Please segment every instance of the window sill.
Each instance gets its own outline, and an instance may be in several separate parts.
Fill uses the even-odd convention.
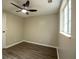
[[[71,35],[67,34],[63,32],[61,32],[59,33],[69,38],[70,39],[71,39]]]

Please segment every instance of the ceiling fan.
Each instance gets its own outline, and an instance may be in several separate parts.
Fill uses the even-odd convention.
[[[28,16],[29,14],[29,12],[36,12],[38,10],[34,9],[30,9],[28,8],[30,4],[30,2],[31,1],[27,0],[26,3],[22,4],[23,7],[21,7],[13,3],[10,3],[21,10],[15,11],[18,12],[22,12],[27,14]]]

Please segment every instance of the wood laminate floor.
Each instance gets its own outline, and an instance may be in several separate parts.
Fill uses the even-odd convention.
[[[50,48],[42,46],[29,43],[23,42],[21,43],[16,45],[12,47],[5,49],[3,49],[3,59],[57,59],[57,53],[55,48]]]

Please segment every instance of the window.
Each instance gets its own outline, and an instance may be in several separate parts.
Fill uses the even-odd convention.
[[[62,27],[62,32],[66,33],[64,34],[69,34],[70,36],[71,32],[71,0],[69,0],[67,4],[65,6],[62,12],[62,25],[63,29]]]

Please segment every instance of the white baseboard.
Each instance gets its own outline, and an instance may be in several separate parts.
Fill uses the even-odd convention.
[[[29,41],[22,40],[22,41],[17,42],[7,46],[5,47],[7,48],[11,47],[22,42],[25,42],[35,44],[48,47],[55,48],[59,49],[57,48],[59,47],[49,45],[43,44],[38,43]]]
[[[24,40],[22,41],[20,41],[7,46],[5,47],[7,48],[11,47],[22,42],[24,42]]]
[[[38,43],[29,41],[22,40],[22,41],[17,42],[7,46],[5,47],[7,48],[11,47],[22,42],[25,42],[35,44],[44,46],[53,48],[57,48],[59,47],[49,45],[43,44]]]
[[[24,42],[35,44],[48,47],[54,48],[58,48],[59,47],[49,45],[37,43],[36,42],[26,41],[24,39]]]
[[[57,59],[59,59],[59,55],[58,48],[56,48],[57,52]]]

